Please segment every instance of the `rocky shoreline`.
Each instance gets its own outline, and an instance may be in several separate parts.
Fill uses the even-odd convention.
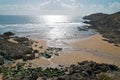
[[[34,55],[33,50],[31,46],[33,42],[27,38],[23,37],[12,36],[15,34],[11,32],[7,32],[3,34],[0,34],[0,55],[3,57],[0,58],[3,62],[3,58],[7,60],[14,61],[12,60],[21,59],[34,59]]]
[[[83,22],[91,25],[90,27],[89,25],[89,28],[94,29],[98,32],[105,38],[107,38],[103,40],[106,41],[108,41],[110,43],[114,43],[116,47],[117,46],[120,47],[120,12],[115,12],[117,13],[109,14],[98,13],[87,16],[86,16],[82,19],[86,19],[87,21]],[[91,21],[88,21],[89,19]]]
[[[28,63],[26,63],[26,60],[30,60],[35,59],[35,53],[39,53],[38,52],[37,50],[33,50],[31,46],[33,43],[33,41],[28,39],[29,38],[13,36],[15,34],[11,32],[7,32],[5,33],[0,35],[0,56],[1,54],[0,61],[0,73],[2,76],[3,80],[119,80],[120,76],[120,68],[114,65],[101,63],[101,64],[91,61],[87,61],[79,62],[78,64],[69,66],[70,67],[66,67],[59,65],[59,67],[57,68],[53,68],[49,67],[45,68],[39,67],[32,67],[32,64]],[[60,51],[63,49],[59,48],[53,48],[49,47],[45,50],[47,50],[47,52],[42,54],[44,58],[49,58],[53,55],[57,55],[58,56],[60,54],[55,54],[51,51]],[[17,59],[21,59],[24,61],[22,62],[17,62],[9,64],[4,64],[4,59],[8,59],[9,60],[14,61]],[[51,54],[48,54],[49,52]],[[47,53],[48,55],[46,56]]]
[[[40,45],[37,45],[38,42],[31,40],[25,37],[23,37],[13,36],[16,35],[12,32],[6,32],[2,34],[0,34],[0,65],[3,65],[4,64],[4,60],[14,61],[15,60],[22,59],[24,61],[30,60],[41,57],[44,57],[48,59],[52,57],[53,55],[58,56],[59,56],[59,52],[62,51],[62,48],[51,47],[47,47],[43,52],[38,52],[43,48],[42,44],[39,48],[40,49],[35,49],[33,48],[33,43],[37,43],[34,45],[34,47],[38,47]]]
[[[2,34],[0,34],[0,76],[2,75],[3,80],[119,80],[120,78],[120,68],[119,68],[115,65],[100,63],[102,64],[91,61],[87,61],[79,62],[78,64],[69,66],[70,67],[66,67],[59,65],[59,67],[57,68],[53,68],[49,67],[45,68],[37,67],[32,67],[32,64],[25,62],[28,60],[32,60],[36,58],[36,53],[38,53],[38,56],[41,56],[47,59],[50,59],[53,55],[58,56],[59,56],[59,52],[62,51],[62,48],[57,48],[53,47],[53,48],[47,46],[44,50],[42,54],[39,50],[31,48],[34,41],[33,41],[25,37],[21,37],[15,36],[16,35],[12,32],[6,32]],[[109,42],[110,43],[114,43],[116,47],[117,46],[120,47],[120,37],[119,33],[120,27],[120,12],[116,12],[118,13],[110,14],[111,15],[99,13],[84,17],[84,19],[87,19],[91,21],[85,21],[85,23],[90,24],[92,25],[85,28],[86,29],[80,29],[79,27],[79,30],[86,30],[89,28],[95,29],[98,32],[105,38],[104,40]],[[11,64],[4,64],[5,62],[4,60],[14,61],[20,59],[22,59],[23,62],[15,62]],[[40,50],[44,47],[42,45],[38,46],[37,43],[33,46],[35,47],[37,46]]]

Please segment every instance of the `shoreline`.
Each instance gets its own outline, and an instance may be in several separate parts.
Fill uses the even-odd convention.
[[[107,42],[103,40],[104,38],[99,34],[95,34],[93,35],[83,39],[72,40],[68,41],[64,40],[54,42],[53,44],[57,44],[54,46],[49,46],[49,44],[48,40],[42,39],[33,39],[29,38],[30,41],[33,42],[30,47],[33,49],[33,52],[35,56],[35,58],[30,60],[25,61],[21,59],[15,60],[15,63],[22,62],[29,63],[33,65],[33,67],[58,67],[63,66],[68,67],[73,64],[77,64],[78,62],[87,61],[93,61],[99,63],[103,63],[112,64],[116,65],[120,67],[120,61],[119,63],[120,57],[120,47],[117,47],[112,44]],[[9,39],[9,41],[13,43],[17,44],[19,43],[13,40],[14,39]],[[62,47],[56,47],[56,45],[60,45],[58,44],[63,44]]]
[[[120,48],[115,46],[114,45],[102,40],[103,38],[100,34],[96,34],[83,40],[79,40],[68,43],[75,49],[73,50],[67,50],[60,52],[60,55],[59,56],[55,56],[48,60],[41,57],[40,58],[28,61],[29,62],[33,64],[33,65],[37,64],[37,66],[46,66],[55,67],[55,65],[62,65],[67,67],[71,65],[72,64],[78,64],[76,63],[84,61],[86,60],[91,61],[95,61],[99,63],[103,63],[114,64],[118,66],[120,66],[119,58],[120,58],[119,56]],[[45,49],[48,47],[47,43],[48,44],[46,40],[36,40],[39,42],[38,46],[41,45],[43,46],[43,49],[40,49],[40,52],[45,51]],[[36,49],[35,47],[32,48]],[[94,46],[95,45],[97,46]]]
[[[22,46],[20,47],[24,47],[21,51],[27,47],[30,48],[30,50],[31,54],[27,54],[26,56],[30,56],[27,59],[22,57],[21,59],[18,59],[13,62],[9,64],[3,64],[3,68],[2,67],[0,68],[2,69],[6,68],[5,71],[5,72],[1,70],[2,72],[4,74],[2,74],[0,74],[0,78],[3,79],[7,77],[5,75],[7,71],[8,75],[11,76],[8,78],[14,77],[12,78],[17,78],[10,73],[9,72],[9,68],[10,70],[14,69],[15,71],[12,71],[12,73],[15,73],[18,75],[19,73],[23,73],[28,74],[28,72],[32,70],[34,72],[38,73],[38,74],[42,72],[43,74],[47,74],[49,75],[40,76],[36,74],[38,77],[35,78],[37,79],[39,76],[40,78],[46,76],[46,78],[50,78],[49,77],[47,77],[52,74],[54,78],[55,77],[54,74],[56,75],[58,73],[58,76],[63,75],[69,75],[66,73],[71,73],[71,71],[69,72],[70,68],[73,72],[76,71],[75,74],[77,74],[78,70],[79,69],[84,69],[79,73],[84,74],[83,71],[84,70],[87,74],[89,73],[85,70],[87,69],[91,70],[91,69],[99,72],[99,74],[105,70],[107,69],[106,73],[108,73],[107,71],[113,70],[117,70],[119,75],[119,70],[120,64],[119,59],[120,61],[120,47],[117,47],[103,40],[104,39],[100,34],[96,34],[94,35],[83,39],[77,40],[71,40],[70,42],[64,41],[60,41],[61,43],[66,45],[70,47],[67,47],[67,49],[64,49],[60,47],[53,46],[53,47],[48,45],[48,41],[43,39],[36,39],[24,38],[26,37],[21,38],[17,37],[18,41],[14,38],[10,38],[6,39],[6,43],[8,40],[9,44],[11,43],[16,44],[16,46],[14,49],[19,49],[17,46],[18,45],[23,44],[24,41],[29,42],[31,43],[26,46],[26,47]],[[57,45],[59,43],[56,43],[57,41],[56,42],[52,43]],[[35,74],[33,73],[32,73],[29,75],[31,78],[31,74]],[[21,74],[19,77],[23,76],[25,76]],[[74,68],[74,67],[79,67],[75,69]],[[19,68],[20,66],[20,72],[19,70],[18,66]],[[18,72],[16,73],[16,72],[16,68]],[[48,72],[46,73],[46,69]],[[55,72],[51,72],[51,70],[53,71]],[[62,74],[59,75],[59,72],[60,73]],[[94,74],[94,72],[91,73]],[[77,78],[79,77],[77,76],[76,76]],[[118,76],[117,76],[118,78],[120,77]],[[94,66],[89,66],[92,65]],[[12,47],[11,45],[10,47]],[[11,50],[13,50],[12,48]],[[22,68],[22,72],[21,70]],[[112,74],[114,74],[113,72]],[[96,73],[95,75],[97,75]],[[52,76],[51,79],[52,80]],[[31,55],[32,54],[34,55]],[[96,69],[98,70],[95,70]],[[40,69],[40,72],[39,71]],[[66,71],[67,70],[69,71]],[[34,78],[34,75],[33,76]]]

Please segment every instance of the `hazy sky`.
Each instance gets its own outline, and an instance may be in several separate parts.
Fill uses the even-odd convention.
[[[113,13],[119,11],[120,11],[120,0],[0,0],[0,14],[7,15],[40,15],[51,14],[55,15],[53,14],[59,15],[57,14],[72,15],[87,15],[93,13],[100,12],[109,13]]]

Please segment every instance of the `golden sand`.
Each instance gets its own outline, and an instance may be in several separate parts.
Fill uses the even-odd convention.
[[[120,57],[119,58],[120,54],[120,47],[118,47],[114,46],[114,45],[102,40],[104,38],[100,36],[102,35],[97,34],[87,39],[83,40],[74,41],[70,43],[71,45],[72,46],[78,50],[71,51],[73,50],[69,51],[63,51],[59,56],[55,56],[51,59],[51,63],[52,62],[55,64],[68,66],[72,64],[75,64],[79,62],[87,60],[90,61],[95,61],[99,63],[104,63],[115,64],[119,66],[120,66],[120,61],[119,63]],[[36,40],[38,41],[34,43],[32,47],[34,48],[32,49],[36,49],[40,51],[38,52],[43,52],[48,46],[47,47],[47,42],[44,40]],[[49,60],[45,59],[40,57],[40,58],[33,60],[32,60],[29,62],[35,64],[33,65],[42,66],[40,65],[46,66],[51,64]],[[41,49],[39,48],[42,44],[43,48]],[[37,43],[37,47],[35,46]]]
[[[51,64],[47,59],[43,58],[39,58],[37,59],[32,60],[26,62],[28,63],[30,63],[34,66],[32,67],[45,67]]]
[[[103,63],[114,64],[120,66],[120,62],[118,60],[117,62],[112,60],[108,58],[97,56],[91,53],[84,52],[80,52],[79,50],[79,52],[75,51],[71,52],[73,51],[69,52],[65,52],[63,53],[59,56],[57,56],[53,58],[52,59],[51,61],[56,64],[68,66],[72,64],[77,64],[79,62],[88,60],[89,61],[94,61],[99,63]]]
[[[117,47],[112,44],[111,44],[106,41],[101,40],[104,39],[101,35],[97,34],[95,35],[90,38],[86,40],[78,41],[72,43],[72,45],[76,47],[89,49],[94,50],[98,50],[102,52],[114,54],[112,55],[120,55],[120,47]]]
[[[50,63],[47,59],[40,57],[39,53],[44,52],[46,50],[47,46],[47,41],[45,40],[34,40],[34,42],[32,46],[33,50],[37,50],[40,51],[36,54],[37,58],[38,56],[39,58],[32,60],[27,61],[27,63],[31,63],[35,66],[40,66],[41,67],[49,65]]]
[[[47,47],[47,41],[45,40],[35,40],[32,46],[33,50],[38,50],[40,52],[44,52]]]

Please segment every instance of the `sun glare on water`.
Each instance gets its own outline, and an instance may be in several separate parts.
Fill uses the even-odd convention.
[[[54,40],[55,39],[61,38],[65,35],[63,35],[65,31],[65,30],[60,27],[63,27],[64,23],[68,22],[68,17],[64,15],[44,15],[39,18],[41,19],[42,17],[42,20],[43,24],[48,25],[45,27],[52,27],[52,29],[51,29],[47,32],[48,34],[47,35],[49,38]]]
[[[67,17],[63,15],[44,15],[46,16],[42,16],[44,22],[47,23],[56,23],[67,22]]]

